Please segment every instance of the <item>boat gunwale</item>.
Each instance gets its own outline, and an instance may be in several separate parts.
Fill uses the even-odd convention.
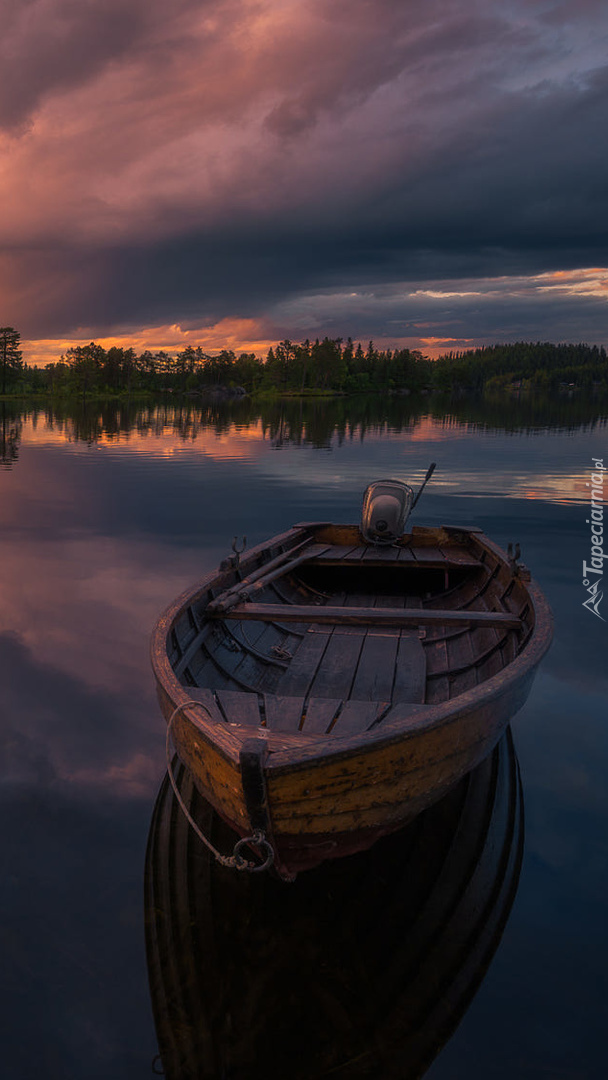
[[[520,580],[530,598],[534,619],[532,630],[521,652],[497,673],[474,687],[446,701],[428,705],[393,704],[380,724],[372,729],[346,736],[326,734],[321,737],[299,732],[287,733],[226,723],[223,727],[207,716],[202,703],[193,702],[188,687],[179,682],[170,663],[167,651],[167,638],[178,619],[210,589],[233,575],[234,565],[225,570],[216,569],[179,595],[162,614],[154,627],[151,643],[151,658],[162,707],[165,697],[170,708],[164,711],[166,720],[180,704],[188,713],[187,722],[196,728],[198,734],[232,764],[237,766],[244,739],[256,736],[264,739],[270,752],[266,757],[265,770],[274,773],[308,768],[314,760],[338,760],[391,744],[406,742],[420,735],[457,722],[464,716],[493,704],[517,684],[526,685],[551,644],[553,625],[551,609],[540,588],[533,580]],[[266,551],[278,545],[294,546],[301,537],[327,522],[306,522],[263,542],[252,549],[241,563],[243,568],[256,561]],[[461,532],[495,556],[504,566],[509,567],[507,554],[480,530],[450,525],[450,532]],[[410,540],[438,532],[445,527],[417,527]]]

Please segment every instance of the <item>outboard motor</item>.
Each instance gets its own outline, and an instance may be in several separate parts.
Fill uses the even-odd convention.
[[[362,535],[367,542],[378,544],[392,544],[404,533],[406,521],[414,504],[414,491],[408,484],[397,480],[381,480],[368,485],[364,495],[361,528]]]

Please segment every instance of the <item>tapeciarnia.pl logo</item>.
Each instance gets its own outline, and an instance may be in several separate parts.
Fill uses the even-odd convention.
[[[591,505],[590,518],[585,520],[591,527],[591,552],[590,563],[583,559],[583,585],[589,595],[582,605],[599,617],[602,621],[606,621],[599,611],[599,606],[603,596],[603,590],[599,587],[602,583],[604,564],[603,560],[608,558],[608,553],[604,554],[603,549],[603,516],[604,494],[604,474],[606,470],[602,459],[592,458],[593,463],[591,477],[591,481],[585,484],[590,487]]]

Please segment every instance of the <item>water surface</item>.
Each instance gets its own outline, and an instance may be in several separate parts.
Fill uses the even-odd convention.
[[[502,546],[516,540],[554,609],[557,634],[527,704],[512,724],[524,785],[527,839],[519,888],[501,945],[460,1027],[428,1071],[431,1080],[528,1077],[593,1078],[605,1074],[607,773],[607,623],[583,607],[582,562],[589,557],[589,487],[592,458],[608,459],[608,430],[600,406],[577,397],[545,401],[531,398],[501,402],[357,399],[211,407],[196,402],[49,410],[0,405],[0,736],[2,833],[3,1075],[14,1078],[147,1078],[157,1049],[146,974],[142,897],[145,844],[155,798],[164,774],[164,730],[154,697],[147,653],[150,629],[159,612],[185,587],[218,564],[237,534],[252,545],[302,519],[357,520],[365,484],[384,475],[419,481],[433,459],[438,469],[416,512],[417,523],[477,524]],[[600,611],[608,621],[608,597]]]

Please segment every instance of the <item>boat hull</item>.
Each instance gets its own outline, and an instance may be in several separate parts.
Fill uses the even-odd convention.
[[[538,664],[551,641],[551,615],[543,596],[526,573],[477,531],[459,532],[456,546],[449,531],[419,530],[418,546],[410,545],[416,564],[403,579],[404,626],[391,625],[382,612],[391,604],[390,619],[395,619],[394,599],[385,592],[374,599],[379,618],[362,626],[359,606],[336,631],[318,622],[298,628],[302,643],[293,659],[267,674],[258,661],[259,650],[238,661],[233,678],[243,680],[245,666],[253,685],[214,688],[208,658],[197,686],[193,675],[197,643],[204,638],[206,624],[217,637],[218,597],[239,587],[229,570],[209,578],[176,602],[158,623],[152,650],[160,703],[182,763],[189,769],[199,792],[242,838],[261,830],[273,848],[276,871],[287,879],[326,860],[365,850],[383,836],[402,827],[434,803],[493,750],[511,718],[526,702]],[[268,693],[263,680],[275,679],[274,689],[298,690],[299,657],[307,651],[321,653],[339,688],[346,657],[357,654],[349,700],[314,694],[314,686],[329,685],[318,659],[306,695]],[[384,652],[392,651],[396,661],[392,687],[404,686],[387,701],[369,700],[378,684],[367,677],[367,700],[355,699],[367,648],[382,666]],[[405,594],[432,567],[433,577],[442,566],[435,553],[441,540],[446,567],[452,572],[459,560],[473,579],[459,572],[456,586],[420,599]],[[290,547],[283,536],[266,548],[259,562],[252,552],[253,578],[269,565],[266,578],[280,574],[281,548]],[[185,626],[185,611],[194,627],[192,640],[170,657],[179,627]],[[319,563],[318,555],[307,564],[300,555],[301,537],[294,529],[295,561],[305,569]],[[393,579],[400,572],[386,556],[370,553]],[[289,615],[317,619],[309,604],[289,608]],[[445,595],[457,598],[452,613],[438,607]],[[327,526],[318,526],[311,539],[333,537]],[[234,614],[220,609],[222,635]],[[423,655],[427,682],[422,684],[416,671]],[[355,536],[341,527],[336,534],[342,544]],[[450,670],[437,669],[438,655],[453,663]],[[256,620],[264,617],[263,605],[252,605]],[[339,546],[335,543],[328,554],[338,564]],[[308,577],[303,587],[312,590],[318,578]],[[269,620],[276,624],[275,605],[269,605]],[[248,606],[238,596],[237,616]],[[262,598],[277,599],[267,586]],[[400,656],[410,682],[401,677]],[[461,660],[472,655],[468,668]]]
[[[275,851],[275,870],[286,880],[327,860],[366,850],[381,837],[400,829],[437,801],[493,750],[513,715],[523,706],[533,682],[533,670],[517,680],[503,678],[489,701],[464,703],[457,713],[446,711],[445,719],[430,728],[424,714],[412,712],[408,729],[396,718],[394,737],[371,738],[365,743],[349,748],[324,747],[322,752],[300,744],[297,750],[284,739],[282,750],[274,739],[256,739],[264,779],[267,811],[262,826]],[[248,809],[240,761],[229,761],[193,733],[196,728],[196,709],[186,710],[191,718],[178,721],[176,739],[180,758],[191,772],[197,789],[241,836],[251,835],[253,827]],[[292,759],[299,750],[297,763]]]

